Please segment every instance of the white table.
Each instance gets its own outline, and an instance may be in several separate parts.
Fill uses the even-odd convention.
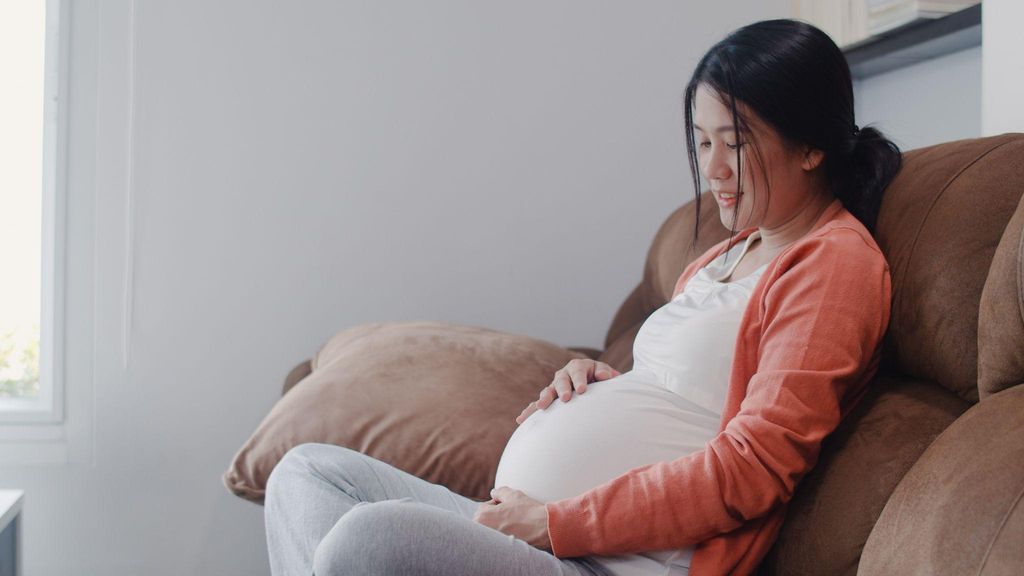
[[[24,490],[0,490],[0,576],[21,576],[21,513]]]

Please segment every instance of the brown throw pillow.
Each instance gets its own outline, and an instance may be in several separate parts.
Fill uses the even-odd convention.
[[[222,478],[226,487],[237,496],[262,504],[266,482],[275,465],[291,447],[308,442],[328,443],[355,449],[433,483],[442,484],[457,493],[483,502],[488,499],[503,448],[517,426],[515,418],[570,359],[584,356],[543,340],[477,327],[434,322],[364,324],[335,334],[312,359],[312,372],[284,394],[238,452]]]

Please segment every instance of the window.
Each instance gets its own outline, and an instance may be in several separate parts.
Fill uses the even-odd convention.
[[[66,34],[62,32],[61,0],[8,0],[0,4],[0,127],[0,206],[0,390],[0,423],[57,423],[63,421],[62,335],[63,225],[65,82],[65,58]]]

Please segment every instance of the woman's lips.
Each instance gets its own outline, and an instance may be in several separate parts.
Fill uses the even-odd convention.
[[[716,198],[720,206],[727,207],[733,206],[736,202],[737,198],[743,194],[741,193],[737,195],[732,197],[723,197],[719,194],[716,194]]]

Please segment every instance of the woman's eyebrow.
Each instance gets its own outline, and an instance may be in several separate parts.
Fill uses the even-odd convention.
[[[719,133],[728,132],[734,132],[734,125],[729,125],[727,126],[723,126],[715,129],[715,132]],[[694,124],[695,128],[703,132],[704,130],[698,125]]]

